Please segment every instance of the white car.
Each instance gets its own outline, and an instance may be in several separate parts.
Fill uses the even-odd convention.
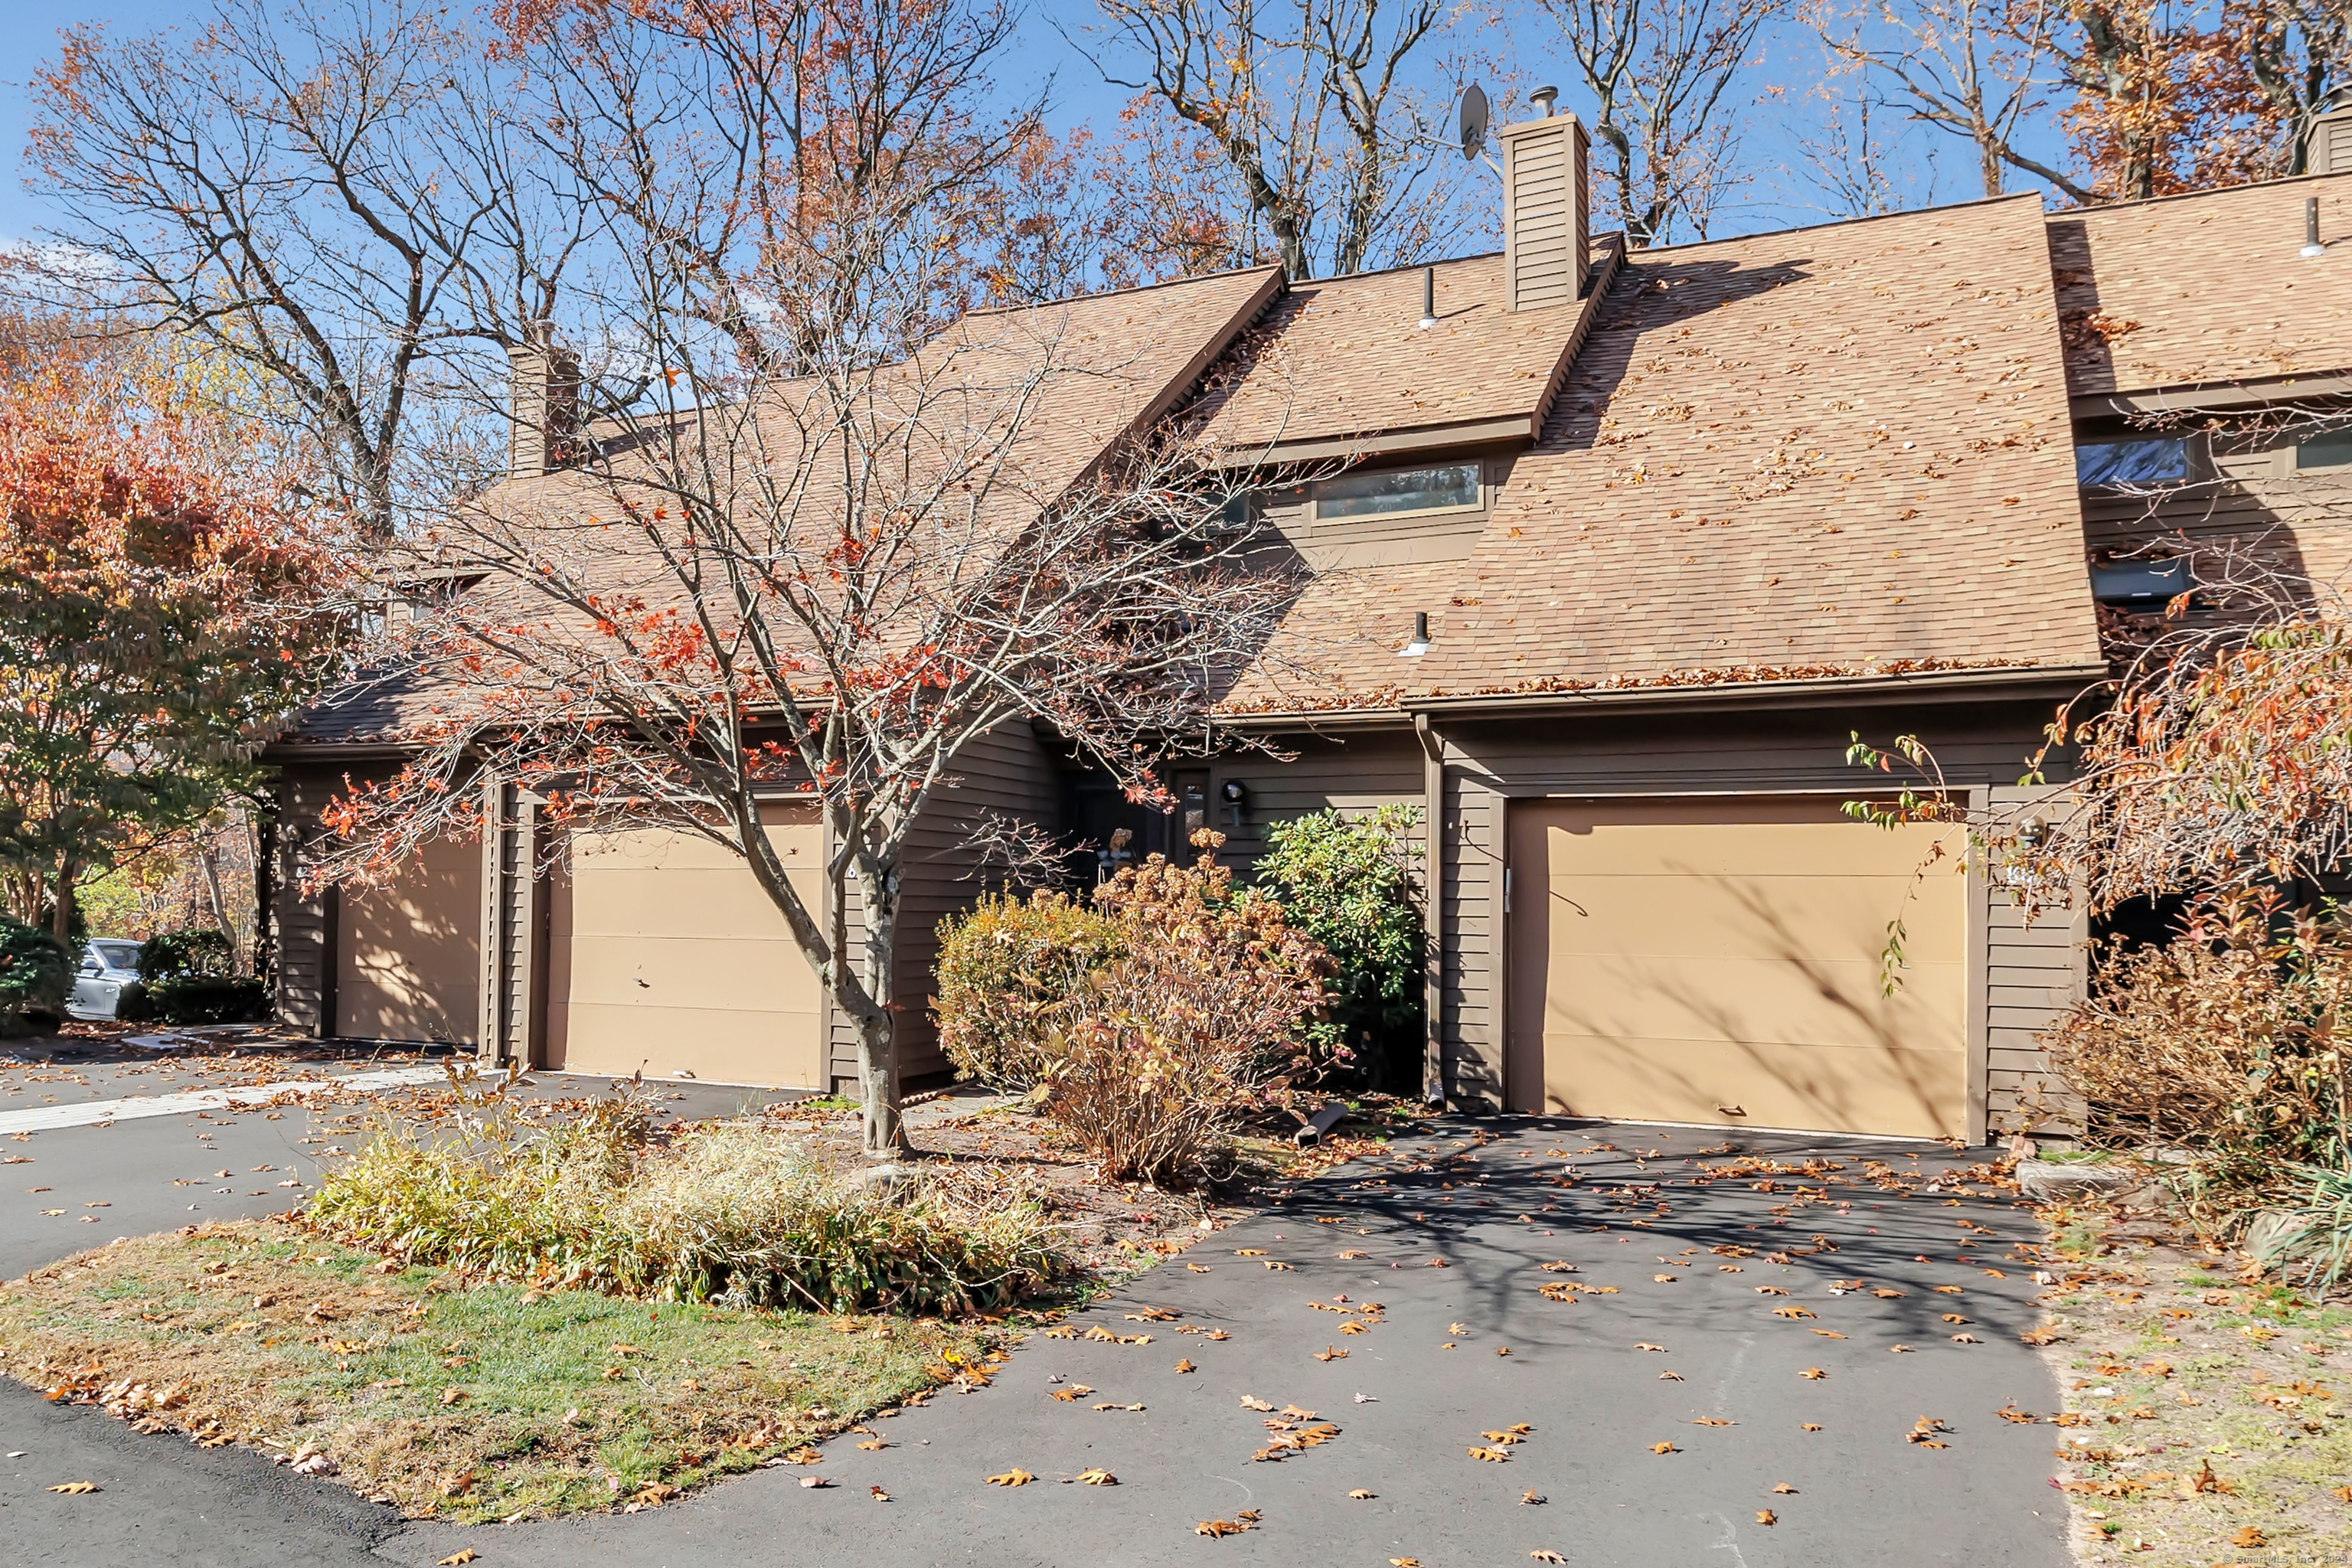
[[[68,1016],[79,1020],[110,1020],[114,1017],[122,987],[141,978],[138,967],[142,951],[141,943],[123,939],[99,938],[86,942],[79,971],[67,1005]]]

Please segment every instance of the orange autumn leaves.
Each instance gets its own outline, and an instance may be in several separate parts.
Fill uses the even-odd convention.
[[[337,621],[319,613],[341,574],[327,523],[297,500],[292,483],[226,426],[150,396],[133,365],[62,353],[54,363],[0,382],[0,816],[9,821],[12,858],[80,871],[149,835],[173,830],[207,811],[234,764],[224,760],[306,691],[340,634]]]

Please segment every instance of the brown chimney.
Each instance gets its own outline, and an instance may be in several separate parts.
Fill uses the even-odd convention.
[[[2352,86],[2337,89],[2322,101],[2307,132],[2305,146],[2305,173],[2315,174],[2352,174]]]
[[[1589,264],[1588,136],[1575,116],[1547,114],[1542,118],[1501,129],[1507,305],[1513,311],[1574,301],[1586,287]],[[1548,89],[1533,96],[1547,111],[1557,93]]]
[[[509,473],[514,477],[544,474],[563,466],[565,449],[577,432],[581,366],[575,355],[553,343],[549,323],[540,321],[530,329],[530,342],[509,348],[511,435]]]

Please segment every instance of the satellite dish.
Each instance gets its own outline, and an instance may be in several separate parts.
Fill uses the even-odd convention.
[[[1460,126],[1461,146],[1465,161],[1476,159],[1483,152],[1490,122],[1490,110],[1487,98],[1479,85],[1473,82],[1463,93],[1460,107]]]

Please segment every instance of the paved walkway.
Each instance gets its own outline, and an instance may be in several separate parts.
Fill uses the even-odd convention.
[[[266,1105],[288,1096],[303,1097],[331,1090],[338,1093],[365,1092],[443,1080],[446,1075],[441,1067],[421,1067],[341,1075],[326,1079],[295,1079],[237,1088],[181,1091],[63,1103],[0,1112],[0,1135],[79,1127],[110,1125],[117,1121]]]
[[[2010,1256],[2034,1222],[2003,1203],[1862,1184],[1868,1158],[1906,1174],[1958,1163],[1913,1147],[1743,1136],[1746,1147],[1790,1163],[1816,1153],[1843,1167],[1822,1180],[1767,1174],[1689,1185],[1707,1132],[1501,1122],[1417,1142],[1376,1170],[1355,1164],[1301,1188],[1292,1203],[1215,1236],[1073,1321],[1150,1343],[1032,1337],[990,1387],[874,1423],[892,1446],[871,1453],[837,1439],[809,1489],[795,1468],[764,1471],[654,1512],[506,1527],[411,1529],[375,1549],[395,1563],[425,1564],[469,1546],[486,1568],[586,1563],[685,1567],[771,1562],[1096,1565],[1253,1561],[1335,1564],[1526,1564],[1534,1552],[1625,1568],[1914,1568],[1937,1563],[2064,1568],[2063,1503],[2047,1483],[2051,1428],[2000,1419],[2000,1407],[2053,1408],[2052,1374],[2016,1334],[2036,1321],[2030,1266]],[[1277,1461],[1255,1460],[1287,1405],[1339,1429],[1327,1441]],[[1195,1526],[1211,1519],[1252,1524],[1237,1537],[1202,1538]],[[1115,1473],[1116,1488],[1069,1483],[1090,1467]],[[1015,1467],[1039,1478],[1016,1489],[984,1484]],[[1589,1288],[1568,1304],[1538,1293],[1569,1281]],[[1358,1334],[1340,1331],[1374,1300],[1379,1321]],[[1584,1174],[1575,1188],[1553,1184],[1565,1165]],[[1488,1439],[1524,1423],[1523,1442]]]

